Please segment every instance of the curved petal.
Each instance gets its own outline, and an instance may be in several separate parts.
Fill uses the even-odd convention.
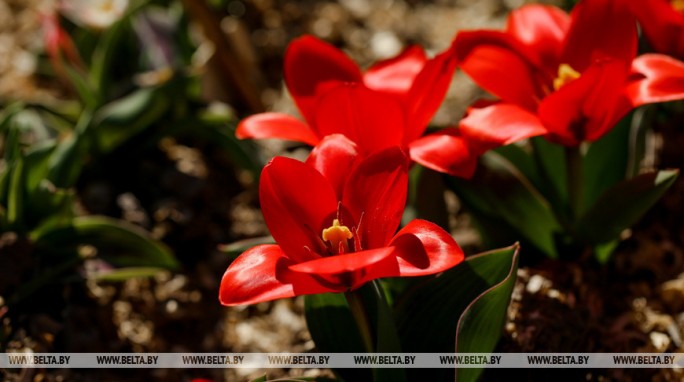
[[[635,57],[637,48],[637,30],[636,21],[624,1],[606,0],[579,1],[571,13],[571,24],[561,58],[561,63],[569,64],[573,69],[582,72],[588,68],[597,57],[602,58],[608,57],[629,62]]]
[[[458,129],[452,128],[448,128],[433,134],[428,135],[415,140],[410,144],[409,149],[411,160],[436,171],[459,177],[468,178],[472,177],[475,171],[479,154],[473,150],[469,143],[460,133]]]
[[[507,32],[524,45],[530,48],[529,52],[534,55],[540,67],[551,68],[554,72],[558,66],[564,40],[570,25],[570,16],[562,10],[553,6],[537,4],[529,4],[511,12],[508,19]]]
[[[322,98],[317,106],[315,118],[315,126],[320,136],[335,134],[343,134],[357,144],[360,151],[368,153],[401,144],[403,136],[405,123],[404,112],[399,102],[392,97],[376,91],[371,90],[360,84],[345,84],[330,91]]]
[[[400,276],[419,276],[435,274],[451,268],[464,260],[464,253],[455,241],[445,230],[434,224],[423,220],[417,219],[412,221],[397,233],[390,244],[396,247],[395,254],[399,263]]]
[[[347,170],[352,168],[358,159],[360,159],[356,144],[341,134],[334,134],[326,137],[312,150],[306,161],[306,163],[317,170],[328,180],[335,190],[338,200],[342,199],[343,188],[349,173]]]
[[[249,249],[232,262],[224,274],[220,284],[219,299],[221,304],[229,306],[250,304],[284,298],[293,297],[297,295],[321,293],[337,291],[324,286],[308,275],[292,272],[287,268],[294,263],[282,251],[278,245],[261,245]]]
[[[314,146],[319,142],[319,139],[308,125],[298,119],[286,114],[273,112],[267,112],[254,115],[243,119],[238,125],[236,131],[236,137],[240,139],[253,138],[257,139],[268,138],[276,138],[302,142]]]
[[[399,55],[393,58],[376,63],[364,73],[363,78],[364,84],[371,89],[384,92],[398,97],[403,101],[406,97],[417,75],[423,68],[427,60],[423,49],[417,46],[411,46],[405,50]]]
[[[647,39],[656,52],[672,55],[679,58],[684,58],[684,41],[681,37],[684,33],[684,15],[673,8],[669,1],[663,0],[653,0],[649,1],[639,0],[624,0],[628,2],[633,13],[637,18]]]
[[[316,98],[319,94],[320,88],[326,86],[330,82],[362,82],[362,75],[357,65],[340,50],[329,44],[310,36],[303,36],[292,41],[287,48],[284,59],[284,76],[287,86],[297,105],[307,121],[313,121]]]
[[[484,107],[470,108],[467,115],[459,123],[460,132],[476,149],[479,154],[494,148],[507,145],[528,138],[545,134],[547,131],[537,115],[516,105],[504,103],[495,103]]]
[[[451,47],[427,62],[424,67],[416,77],[414,82],[408,94],[407,114],[408,120],[404,140],[404,145],[408,145],[412,141],[422,135],[435,113],[442,103],[450,85],[454,73],[456,69],[456,57]]]
[[[472,32],[462,32],[457,35],[455,42],[455,49],[460,69],[467,73],[478,85],[507,102],[517,104],[530,110],[536,110],[539,100],[545,95],[544,82],[539,79],[539,70],[526,56],[526,48],[514,40],[507,33],[492,31],[476,31]]]
[[[358,225],[355,233],[356,249],[372,249],[386,246],[400,224],[406,201],[408,185],[408,158],[397,146],[373,154],[361,161],[356,167],[352,169],[344,189],[342,204],[351,214]]]
[[[288,268],[294,272],[315,276],[328,282],[328,288],[345,287],[349,289],[355,289],[367,282],[378,278],[399,276],[399,269],[396,258],[392,255],[395,250],[392,246],[326,257],[306,262],[292,265]]]
[[[590,67],[578,78],[552,94],[543,101],[539,109],[539,117],[548,130],[548,139],[567,146],[575,146],[586,140],[595,140],[610,130],[629,109],[629,103],[624,95],[627,77],[627,69],[622,61],[608,60],[595,63]]]
[[[646,54],[636,58],[632,64],[633,78],[627,90],[627,95],[634,107],[650,103],[663,102],[684,99],[684,62],[672,58],[668,56],[657,54]]]
[[[320,237],[323,228],[329,226],[337,212],[338,202],[334,189],[325,177],[313,168],[292,158],[276,157],[268,164],[263,169],[260,181],[260,202],[266,225],[274,238],[288,257],[297,262],[311,260],[312,256],[317,257],[314,253],[325,253],[325,248]]]

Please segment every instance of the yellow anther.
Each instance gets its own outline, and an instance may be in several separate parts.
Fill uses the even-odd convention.
[[[576,79],[580,77],[581,74],[575,70],[568,64],[561,64],[558,68],[558,76],[554,80],[553,85],[555,90],[557,90],[571,82]],[[680,1],[684,2],[684,0],[680,0]]]
[[[684,0],[671,0],[670,3],[673,9],[674,9],[679,12],[683,12],[684,10]]]
[[[338,219],[333,219],[333,225],[328,228],[322,230],[322,237],[324,241],[329,241],[331,245],[331,248],[334,253],[338,253],[349,250],[347,240],[353,237],[352,233],[347,226],[341,225]],[[342,245],[342,251],[340,249],[340,245]]]

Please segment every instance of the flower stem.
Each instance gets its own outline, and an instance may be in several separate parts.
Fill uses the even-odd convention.
[[[363,302],[360,292],[357,289],[356,291],[346,292],[345,296],[352,314],[355,320],[367,352],[372,354],[374,351],[374,343],[372,335],[371,325],[367,311]]]
[[[579,146],[575,147],[565,147],[565,156],[567,172],[567,179],[568,195],[570,206],[570,214],[572,219],[576,220],[579,218],[583,201],[583,167],[582,156]]]

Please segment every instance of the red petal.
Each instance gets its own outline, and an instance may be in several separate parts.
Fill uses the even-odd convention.
[[[551,68],[553,76],[556,72],[562,49],[562,45],[570,25],[570,18],[565,12],[554,6],[531,4],[522,7],[517,10],[512,11],[508,19],[507,31],[517,40],[529,48],[529,52],[537,59],[537,63],[540,67]]]
[[[319,139],[312,130],[311,128],[301,121],[289,115],[280,113],[269,112],[254,115],[243,119],[238,125],[236,131],[236,135],[239,139],[252,138],[260,139],[265,138],[276,138],[302,142],[314,146],[318,143]]]
[[[357,252],[326,257],[311,261],[292,265],[288,268],[292,271],[309,275],[315,275],[328,282],[328,287],[332,288],[339,287],[351,289],[355,289],[367,282],[378,278],[399,276],[399,269],[396,258],[392,255],[395,249],[391,247],[380,248]]]
[[[451,47],[427,62],[421,72],[417,75],[408,95],[409,97],[407,107],[409,111],[407,112],[408,118],[407,129],[404,139],[404,145],[408,145],[412,141],[422,135],[433,116],[442,103],[449,87],[456,68],[456,57]]]
[[[326,137],[313,149],[306,161],[307,164],[313,167],[326,177],[335,190],[338,200],[342,200],[342,194],[345,182],[349,173],[347,170],[352,168],[360,156],[357,150],[356,144],[344,136],[339,134],[334,134]]]
[[[334,189],[325,177],[313,168],[292,158],[276,157],[268,164],[263,169],[260,181],[260,202],[265,222],[276,242],[280,245],[287,256],[297,262],[311,260],[313,253],[325,253],[321,237],[322,228],[329,227],[337,212],[338,202]]]
[[[409,147],[411,159],[420,164],[436,171],[465,178],[470,178],[474,174],[476,167],[479,154],[473,151],[473,149],[457,129],[449,128],[436,133],[425,136],[413,141]]]
[[[614,126],[623,115],[628,111],[630,106],[624,94],[627,76],[626,69],[622,62],[613,60],[598,62],[590,67],[578,78],[552,94],[543,101],[539,109],[539,116],[549,133],[549,139],[564,145],[573,146],[580,144],[584,140],[594,140],[599,138]]]
[[[278,245],[261,245],[249,249],[232,262],[224,274],[220,286],[219,299],[222,304],[230,306],[256,303],[305,294],[311,294],[337,291],[323,286],[310,276],[289,271],[288,267],[294,263],[286,256]]]
[[[307,121],[313,121],[315,111],[316,97],[322,86],[329,85],[329,82],[362,82],[362,75],[357,65],[340,50],[329,44],[310,36],[304,36],[292,41],[287,48],[284,59],[284,75],[287,86],[297,105]]]
[[[572,20],[563,51],[561,63],[567,63],[575,70],[582,72],[589,67],[594,59],[608,57],[629,62],[635,57],[637,46],[637,30],[635,18],[629,11],[624,1],[607,0],[580,1],[573,10],[571,16]]]
[[[376,91],[371,90],[360,84],[346,84],[328,92],[319,103],[316,111],[315,126],[320,136],[324,136],[338,133],[344,135],[356,143],[360,151],[368,153],[392,146],[400,145],[403,137],[405,122],[404,113],[399,102],[390,96]]]
[[[632,70],[634,79],[630,84],[627,91],[628,96],[632,102],[633,106],[639,106],[644,104],[677,100],[684,99],[684,62],[672,58],[668,56],[657,54],[645,54],[635,59],[632,64]]]
[[[546,92],[543,88],[544,82],[539,79],[539,69],[526,56],[526,48],[505,33],[492,31],[475,31],[473,32],[462,32],[457,35],[455,45],[460,68],[470,76],[478,85],[507,102],[520,105],[530,110],[535,110],[539,101]]]
[[[396,247],[395,253],[397,257],[401,276],[420,276],[438,273],[446,270],[458,264],[464,260],[464,253],[452,237],[444,230],[435,224],[422,220],[417,219],[412,221],[405,227],[392,239],[391,244]]]
[[[427,60],[424,52],[419,46],[412,46],[404,51],[396,57],[376,63],[363,76],[363,81],[366,86],[374,90],[380,91],[394,95],[403,100],[405,99],[417,75],[423,68]]]
[[[386,246],[398,227],[404,210],[408,186],[408,160],[403,152],[399,148],[395,147],[374,154],[361,161],[351,172],[344,190],[342,204],[352,215],[358,225],[355,233],[363,249],[372,249]]]
[[[672,55],[680,58],[684,58],[684,41],[681,37],[684,33],[684,15],[676,10],[671,5],[669,1],[657,0],[623,0],[628,2],[634,15],[636,16],[650,44],[657,52]]]
[[[513,143],[531,137],[545,134],[547,131],[537,115],[516,105],[503,103],[496,103],[479,108],[470,108],[467,115],[459,123],[460,132],[476,149],[479,154],[491,149]]]

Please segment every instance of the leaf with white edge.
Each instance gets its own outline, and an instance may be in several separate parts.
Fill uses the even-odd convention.
[[[428,280],[399,300],[396,309],[399,331],[403,351],[411,353],[451,353],[457,350],[457,341],[467,341],[466,335],[476,336],[482,344],[490,348],[484,352],[491,352],[499,338],[510,296],[509,284],[516,276],[519,245],[512,246],[468,257],[464,262],[437,277]],[[447,380],[453,378],[453,369],[413,369],[408,371],[410,380]],[[465,333],[465,324],[457,325],[467,311],[470,319],[477,318],[488,331]],[[487,308],[488,315],[481,316],[480,304]]]
[[[487,258],[491,253],[471,259],[470,265],[484,278],[491,277],[490,274],[495,274],[499,277],[489,279],[488,282],[495,282],[495,284],[481,294],[466,308],[458,322],[456,352],[465,353],[491,353],[495,348],[505,323],[508,307],[516,280],[519,248],[514,246],[512,253],[496,253],[502,263],[502,268],[495,269],[495,262]],[[461,382],[475,382],[483,370],[476,368],[459,368],[456,372],[456,381]],[[508,271],[504,277],[500,278],[505,271]]]

